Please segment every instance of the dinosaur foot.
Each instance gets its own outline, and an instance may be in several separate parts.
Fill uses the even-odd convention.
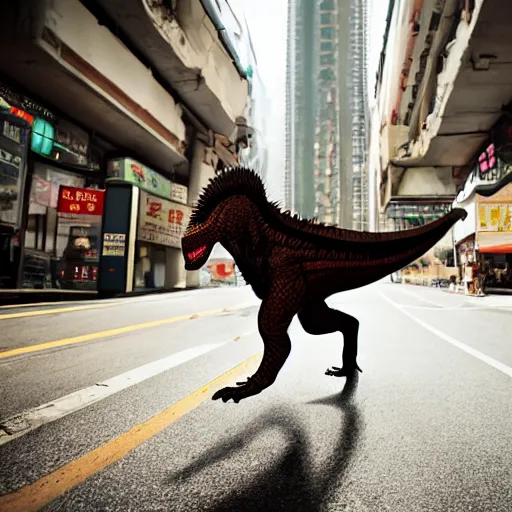
[[[213,395],[212,400],[216,400],[221,399],[225,403],[232,399],[234,403],[239,403],[240,399],[241,400],[260,393],[264,389],[259,386],[253,381],[252,382],[249,377],[245,383],[239,382],[235,383],[240,387],[229,387],[223,388],[218,391]]]
[[[346,377],[355,374],[356,370],[362,373],[362,371],[356,363],[352,365],[341,368],[337,367],[333,367],[328,370],[324,373],[329,376],[342,377]]]

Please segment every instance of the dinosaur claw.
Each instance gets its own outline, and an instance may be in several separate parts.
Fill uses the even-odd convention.
[[[235,383],[240,387],[227,387],[219,390],[212,396],[212,400],[217,400],[220,398],[225,403],[232,399],[234,403],[238,403],[242,400],[249,397],[261,392],[263,388],[254,385],[254,383],[248,379],[248,381],[243,383]]]
[[[344,367],[342,368],[336,367],[332,367],[326,370],[325,375],[339,377],[346,377],[355,373],[355,371],[360,371],[358,372],[362,373],[362,371],[359,366],[356,363],[354,366],[346,369]]]

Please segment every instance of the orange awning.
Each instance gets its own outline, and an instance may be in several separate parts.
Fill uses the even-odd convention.
[[[489,246],[479,247],[479,252],[482,253],[487,253],[504,254],[511,253],[512,255],[512,243],[507,243],[509,244],[497,245],[491,245]]]

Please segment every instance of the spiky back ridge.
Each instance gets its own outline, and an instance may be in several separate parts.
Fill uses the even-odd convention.
[[[207,221],[210,215],[221,202],[233,196],[245,196],[255,204],[259,211],[261,216],[270,228],[277,230],[291,237],[298,238],[308,242],[321,245],[336,246],[340,243],[353,242],[381,242],[407,238],[411,235],[407,231],[382,233],[364,232],[349,230],[326,225],[307,219],[302,219],[297,215],[292,216],[282,211],[277,203],[268,201],[264,184],[259,175],[252,170],[241,167],[223,169],[216,177],[212,178],[199,197],[197,205],[192,213],[190,220],[190,225],[198,225]],[[426,226],[422,228],[416,228],[416,232],[422,231]]]

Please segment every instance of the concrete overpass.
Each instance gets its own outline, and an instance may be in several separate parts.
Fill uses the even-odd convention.
[[[475,160],[484,149],[493,129],[512,99],[512,39],[510,32],[512,13],[509,3],[501,0],[477,0],[466,2],[455,0],[437,1],[433,0],[397,1],[391,0],[376,89],[377,111],[373,116],[378,125],[372,131],[373,158],[370,164],[377,177],[374,187],[381,212],[392,202],[413,202],[417,200],[445,203],[454,198],[458,187],[463,184]]]

